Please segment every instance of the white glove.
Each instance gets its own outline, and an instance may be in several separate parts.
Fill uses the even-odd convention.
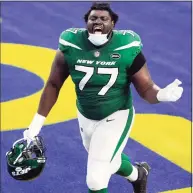
[[[183,88],[178,85],[182,84],[183,83],[179,80],[177,79],[176,78],[173,82],[164,88],[159,90],[158,94],[157,92],[157,97],[158,101],[163,102],[174,102],[180,99],[182,95],[183,91]]]
[[[23,132],[23,136],[25,140],[26,139],[28,144],[35,139],[35,136],[37,136],[41,130],[42,127],[46,118],[46,117],[43,116],[37,113],[36,113],[28,129]]]
[[[23,132],[23,136],[26,141],[27,139],[27,144],[29,144],[34,140],[36,135],[33,135],[32,132],[31,134],[29,129],[27,129]]]

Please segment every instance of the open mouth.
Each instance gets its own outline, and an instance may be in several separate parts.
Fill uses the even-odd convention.
[[[93,28],[93,33],[96,34],[102,34],[103,28],[104,27],[100,25],[99,27],[99,25],[95,25]]]

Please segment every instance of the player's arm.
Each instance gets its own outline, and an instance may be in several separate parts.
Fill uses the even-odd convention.
[[[53,61],[49,77],[46,83],[42,94],[41,97],[38,109],[38,111],[35,115],[32,121],[27,130],[24,131],[24,138],[28,140],[29,142],[33,140],[34,137],[38,135],[42,127],[47,116],[56,102],[61,88],[64,82],[67,78],[69,76],[69,72],[67,63],[65,61],[64,54],[61,50],[57,50],[55,57]]]
[[[145,100],[152,104],[156,103],[160,103],[159,102],[157,98],[157,94],[160,89],[160,87],[155,84],[152,79],[148,69],[144,55],[140,52],[136,57],[129,71],[131,77],[131,81],[136,89],[139,95]]]
[[[67,78],[69,76],[69,72],[67,63],[65,62],[64,55],[60,50],[57,50],[55,57],[53,61],[50,74],[42,94],[41,97],[38,110],[38,114],[42,115],[42,116],[46,117],[54,105],[57,100],[60,90],[64,82]]]
[[[131,77],[131,81],[139,94],[142,98],[152,104],[158,103],[161,102],[174,102],[180,99],[182,95],[183,92],[183,88],[179,86],[182,82],[177,79],[173,82],[165,87],[166,88],[161,88],[155,84],[153,80],[152,79],[147,66],[145,58],[141,52],[136,56],[136,57],[130,69],[129,73]]]

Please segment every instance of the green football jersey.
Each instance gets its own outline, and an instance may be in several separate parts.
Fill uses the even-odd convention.
[[[77,108],[84,116],[90,119],[99,120],[104,118],[116,111],[130,108],[132,105],[132,96],[130,90],[130,78],[127,72],[131,66],[135,58],[142,49],[142,44],[139,35],[132,31],[128,30],[114,30],[112,38],[104,46],[98,47],[94,46],[88,39],[87,30],[78,28],[79,29],[71,28],[62,32],[59,39],[59,48],[64,54],[65,59],[68,65],[70,74],[75,85],[77,100]]]

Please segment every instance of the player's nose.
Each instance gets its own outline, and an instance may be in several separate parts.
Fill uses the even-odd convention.
[[[99,18],[97,18],[94,23],[95,24],[99,25],[102,24],[102,20]]]

